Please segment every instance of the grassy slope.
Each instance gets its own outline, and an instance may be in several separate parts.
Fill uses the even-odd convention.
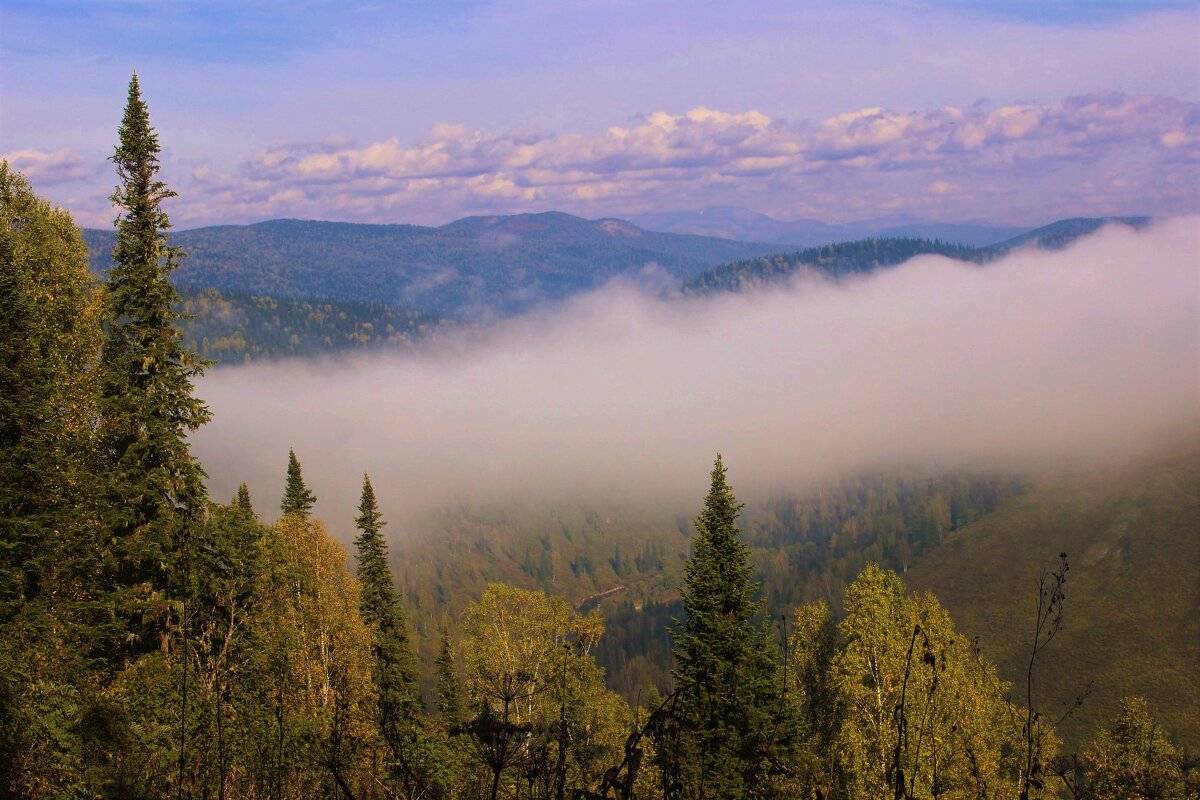
[[[1024,678],[1039,569],[1053,568],[1059,551],[1066,550],[1070,559],[1064,630],[1046,652],[1034,682],[1043,707],[1051,713],[1094,679],[1093,693],[1061,729],[1068,752],[1085,744],[1100,724],[1114,717],[1120,697],[1136,693],[1147,697],[1162,724],[1194,752],[1200,747],[1200,453],[1193,449],[1185,455],[1177,454],[1084,476],[1059,475],[1042,479],[1031,493],[1011,500],[998,511],[955,533],[946,545],[926,554],[904,577],[911,587],[932,590],[950,610],[962,634],[979,637],[985,656],[997,662],[1019,697],[1024,697]]]

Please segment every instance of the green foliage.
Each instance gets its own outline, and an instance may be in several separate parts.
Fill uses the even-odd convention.
[[[458,725],[464,720],[461,684],[459,678],[455,652],[451,644],[448,632],[443,630],[441,637],[439,652],[436,661],[436,684],[438,709],[443,725],[448,728]]]
[[[711,474],[711,487],[696,525],[693,553],[685,565],[682,598],[686,615],[676,635],[676,704],[674,714],[678,731],[656,738],[658,763],[664,774],[664,794],[669,797],[775,797],[769,776],[779,771],[794,734],[793,721],[782,701],[782,689],[768,628],[756,623],[764,604],[754,599],[758,586],[753,582],[748,547],[742,542],[736,520],[741,507],[726,480],[726,471],[719,454]]]
[[[1088,797],[1094,800],[1179,800],[1195,796],[1195,791],[1188,793],[1180,753],[1168,740],[1163,730],[1152,717],[1146,699],[1129,696],[1121,701],[1120,714],[1109,728],[1102,729],[1091,744],[1084,758],[1088,779]]]
[[[1024,715],[1004,698],[1009,687],[999,681],[993,666],[977,658],[969,642],[955,632],[949,616],[931,594],[908,596],[898,575],[870,565],[846,592],[846,615],[838,627],[842,643],[830,665],[829,680],[834,689],[839,720],[832,751],[838,797],[869,799],[941,796],[946,798],[1013,797],[1017,788],[1018,754],[1023,754],[1021,724]]]
[[[239,486],[233,504],[248,515],[254,516],[251,498],[247,484],[243,482]]]
[[[300,463],[293,450],[289,449],[289,459],[287,469],[285,491],[281,503],[281,510],[284,515],[297,515],[306,519],[310,516],[312,507],[315,503],[317,498],[306,485],[303,479]]]
[[[421,767],[416,761],[421,709],[418,686],[418,668],[409,638],[407,623],[388,563],[387,546],[380,532],[385,523],[379,510],[369,477],[364,474],[359,514],[354,522],[361,533],[356,539],[357,577],[361,587],[360,615],[371,633],[371,647],[374,658],[372,675],[378,700],[378,726],[398,769],[414,782]]]
[[[110,199],[125,212],[118,220],[114,264],[107,277],[108,319],[100,367],[100,449],[108,477],[105,498],[109,543],[99,569],[111,598],[105,601],[116,609],[116,624],[100,626],[100,646],[114,665],[131,644],[135,653],[155,648],[164,623],[160,607],[168,595],[169,584],[183,572],[192,532],[206,502],[203,470],[189,452],[186,436],[209,419],[208,409],[192,395],[192,379],[201,373],[204,364],[183,347],[175,325],[178,296],[168,279],[183,255],[178,248],[169,246],[166,231],[171,225],[161,203],[176,194],[157,178],[159,146],[135,75],[130,81],[128,99],[113,160],[121,182]]]
[[[463,624],[463,656],[469,709],[475,710],[474,717],[457,730],[471,759],[478,767],[485,797],[495,798],[503,788],[526,786],[530,797],[563,798],[597,783],[604,770],[619,760],[619,746],[629,721],[628,708],[620,698],[604,686],[603,676],[590,654],[604,627],[598,615],[579,616],[560,598],[491,583],[479,602],[468,607]]]
[[[95,361],[100,344],[99,297],[89,286],[82,243],[69,215],[35,195],[26,179],[0,160],[0,360],[0,531],[0,626],[56,583],[54,576],[73,542],[90,537],[91,510],[93,433],[95,418]]]
[[[1195,535],[1200,514],[1200,453],[1191,442],[1176,450],[1117,466],[1041,475],[1028,491],[1001,504],[996,512],[978,519],[947,537],[946,544],[925,553],[904,576],[909,585],[936,593],[967,637],[976,637],[1023,698],[1040,566],[1052,567],[1061,549],[1071,552],[1071,581],[1063,630],[1038,659],[1034,703],[1055,720],[1091,686],[1081,706],[1057,727],[1066,752],[1082,753],[1094,730],[1117,716],[1122,697],[1133,694],[1147,698],[1168,730],[1193,752],[1200,746],[1200,717],[1190,711],[1200,706],[1200,685],[1193,678],[1200,655],[1200,587],[1194,579],[1200,566],[1200,538]]]

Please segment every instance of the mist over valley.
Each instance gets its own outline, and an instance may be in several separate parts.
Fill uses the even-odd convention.
[[[0,63],[0,799],[128,800],[1182,800],[1200,797],[1200,120],[1195,2],[755,2],[751,8],[718,3],[372,2],[115,3],[3,0]]]

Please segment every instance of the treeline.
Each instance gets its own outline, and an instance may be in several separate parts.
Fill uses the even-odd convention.
[[[388,348],[398,348],[426,338],[445,328],[448,322],[418,312],[382,304],[347,301],[320,301],[226,292],[211,288],[206,290],[182,289],[178,308],[183,316],[178,323],[184,347],[220,364],[237,364],[291,357],[313,357],[349,351],[373,351]]]
[[[244,484],[228,505],[211,500],[186,438],[210,417],[191,389],[206,363],[181,344],[177,295],[168,280],[182,254],[169,243],[162,201],[174,194],[157,177],[159,146],[134,76],[113,159],[120,182],[112,201],[123,211],[106,283],[96,288],[88,277],[85,248],[69,216],[34,195],[26,180],[0,162],[0,552],[0,795],[24,798],[586,798],[1027,798],[1052,796],[1058,786],[1095,799],[1194,795],[1197,778],[1136,699],[1080,759],[1056,760],[1054,720],[1030,702],[1013,703],[991,667],[956,632],[933,596],[907,594],[898,575],[870,564],[847,589],[840,623],[824,602],[802,606],[782,632],[769,625],[737,519],[741,510],[718,457],[681,578],[683,616],[675,626],[673,688],[632,708],[606,686],[593,655],[604,625],[544,592],[491,585],[441,632],[432,710],[422,702],[406,611],[393,576],[374,488],[364,475],[351,573],[346,553],[310,515],[315,499],[290,452],[278,522],[264,526]],[[1066,559],[1040,586],[1029,670],[1062,624]]]
[[[818,274],[834,278],[865,273],[881,268],[900,264],[918,255],[932,254],[967,262],[983,262],[987,256],[984,250],[960,244],[919,238],[883,238],[834,243],[781,254],[733,261],[713,267],[685,281],[682,290],[689,294],[703,294],[722,291],[737,292],[785,282],[802,270],[808,269]]]
[[[1020,247],[1033,246],[1050,250],[1061,249],[1108,224],[1119,224],[1138,229],[1148,226],[1153,219],[1143,216],[1131,217],[1079,218],[1063,219],[996,244],[978,247],[919,237],[886,237],[828,244],[787,253],[736,260],[717,265],[684,281],[682,288],[685,294],[704,294],[716,292],[739,292],[786,282],[806,270],[825,277],[838,278],[898,265],[918,255],[937,255],[967,263],[984,264],[999,258]]]

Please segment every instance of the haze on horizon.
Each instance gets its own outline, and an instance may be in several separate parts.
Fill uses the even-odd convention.
[[[510,321],[483,335],[437,342],[411,353],[387,354],[340,363],[292,361],[217,369],[198,383],[197,394],[209,403],[215,418],[193,437],[194,451],[214,477],[214,496],[225,499],[245,479],[264,517],[274,516],[289,447],[295,448],[319,501],[316,512],[338,535],[349,536],[363,470],[369,472],[397,536],[421,513],[452,504],[644,501],[689,509],[699,502],[713,455],[723,452],[738,491],[750,497],[899,465],[1034,469],[1056,464],[1101,464],[1144,453],[1164,443],[1195,442],[1200,426],[1200,295],[1196,267],[1200,246],[1200,217],[1162,221],[1140,232],[1112,225],[1060,252],[1022,250],[983,268],[931,256],[839,285],[810,279],[767,291],[696,298],[652,297],[619,283],[540,315]]]
[[[137,69],[165,150],[163,177],[181,196],[168,207],[177,228],[285,217],[436,224],[467,215],[560,210],[591,218],[734,204],[783,219],[810,217],[834,223],[891,215],[1029,225],[1075,215],[1172,215],[1200,211],[1200,73],[1195,43],[1200,7],[1187,0],[908,2],[759,2],[734,8],[722,3],[443,2],[400,3],[252,0],[235,4],[94,0],[0,0],[0,153],[85,226],[110,225],[111,154],[128,74]]]

